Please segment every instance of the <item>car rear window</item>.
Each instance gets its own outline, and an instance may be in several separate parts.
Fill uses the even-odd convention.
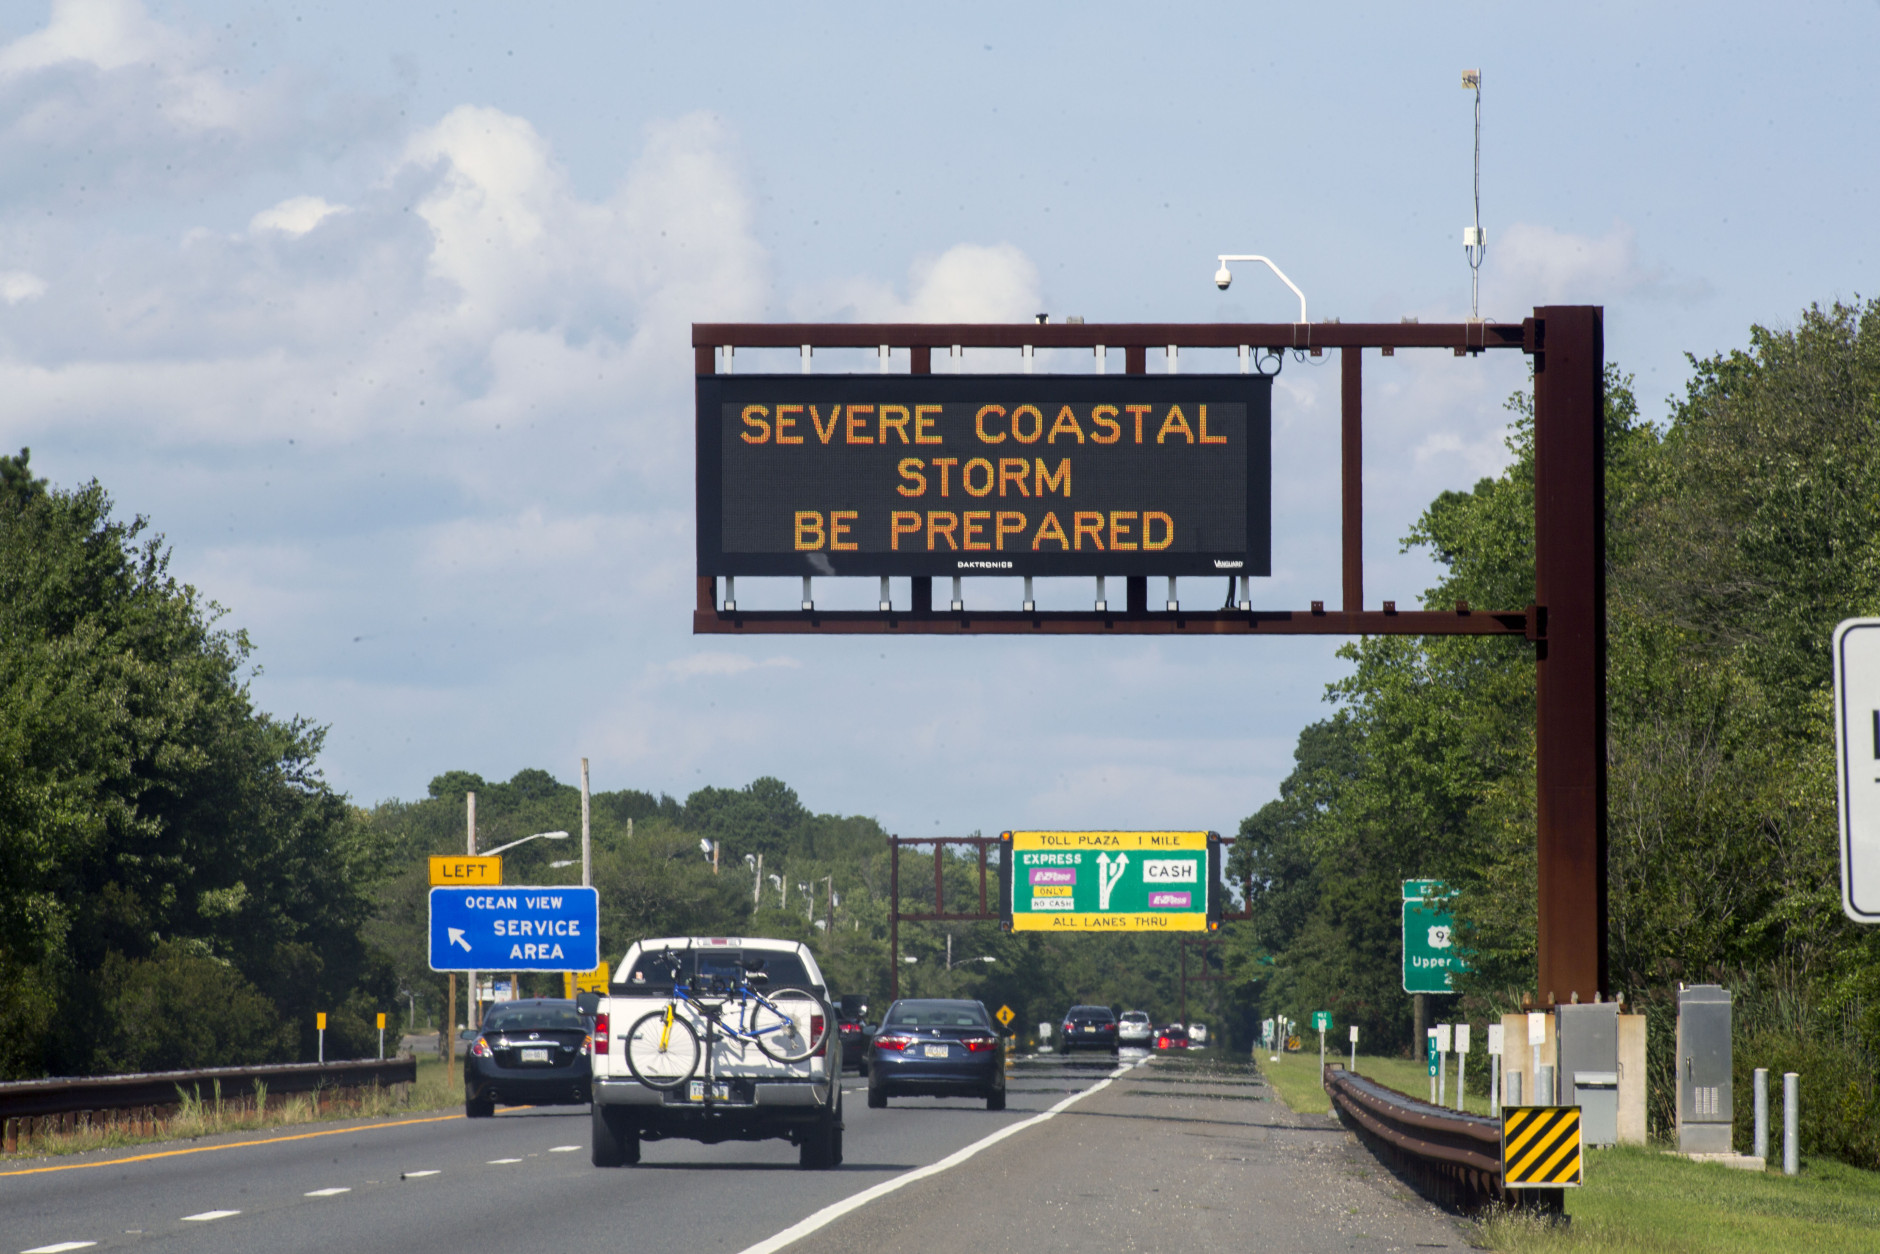
[[[787,951],[745,951],[721,947],[708,950],[678,950],[668,957],[665,951],[643,951],[621,982],[629,992],[669,995],[673,990],[672,970],[676,962],[682,981],[693,982],[702,974],[723,981],[735,980],[747,962],[762,965],[764,980],[753,979],[753,985],[766,991],[787,988],[815,989],[800,955]]]
[[[1079,1006],[1071,1008],[1066,1017],[1077,1022],[1113,1022],[1115,1017],[1112,1011],[1104,1007]]]
[[[586,1019],[572,1008],[544,1007],[519,1007],[511,1009],[498,1009],[491,1011],[484,1021],[484,1030],[501,1030],[505,1031],[570,1029],[583,1031],[587,1025]]]
[[[976,1002],[950,1001],[905,1001],[897,1003],[891,1010],[884,1026],[901,1027],[990,1027],[990,1020],[983,1006]]]

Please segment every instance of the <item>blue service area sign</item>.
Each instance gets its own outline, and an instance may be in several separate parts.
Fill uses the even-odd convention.
[[[430,968],[439,971],[591,971],[599,965],[597,890],[591,887],[433,887],[430,892]]]

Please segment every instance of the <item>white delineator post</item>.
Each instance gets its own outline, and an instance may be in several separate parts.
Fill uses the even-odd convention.
[[[1450,1050],[1452,1042],[1452,1024],[1439,1024],[1435,1027],[1437,1044],[1437,1105],[1447,1105],[1446,1090],[1446,1057]]]
[[[1457,1111],[1465,1111],[1465,1091],[1466,1061],[1470,1048],[1471,1030],[1469,1025],[1465,1023],[1456,1025],[1455,1032],[1455,1049],[1458,1059],[1458,1072],[1456,1106]]]
[[[1320,1045],[1320,1078],[1321,1088],[1323,1088],[1325,1067],[1325,1031],[1322,1025],[1319,1029]]]
[[[1498,1117],[1500,1113],[1501,1097],[1501,1058],[1503,1047],[1503,1027],[1499,1024],[1491,1024],[1488,1028],[1488,1038],[1487,1047],[1490,1058],[1491,1070],[1490,1117]]]
[[[1784,1117],[1783,1160],[1783,1172],[1790,1177],[1799,1173],[1799,1073],[1787,1072],[1783,1077]]]
[[[1354,1024],[1349,1027],[1350,1051],[1351,1060],[1350,1069],[1355,1075],[1355,1057],[1359,1034],[1359,1027]]]
[[[1532,1058],[1530,1093],[1525,1096],[1528,1105],[1553,1105],[1551,1094],[1543,1096],[1540,1084],[1542,1043],[1545,1035],[1546,1012],[1528,1012],[1527,1017],[1527,1029]]]

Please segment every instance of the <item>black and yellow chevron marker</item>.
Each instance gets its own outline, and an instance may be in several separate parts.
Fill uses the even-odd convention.
[[[1581,1109],[1576,1106],[1542,1107],[1504,1107],[1502,1112],[1503,1184],[1505,1188],[1550,1188],[1579,1186],[1582,1182],[1582,1154]]]

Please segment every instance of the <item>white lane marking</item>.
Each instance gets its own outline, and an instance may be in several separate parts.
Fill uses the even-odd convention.
[[[310,1197],[328,1197],[343,1194],[351,1191],[350,1187],[331,1187],[307,1192],[303,1196]]]
[[[438,1169],[428,1169],[408,1172],[401,1174],[401,1180],[412,1179],[433,1176],[441,1173]]]
[[[182,1217],[182,1222],[209,1222],[240,1214],[240,1210],[213,1210]]]
[[[942,1173],[968,1160],[980,1152],[1019,1132],[1049,1120],[1078,1101],[1107,1087],[1116,1079],[1142,1063],[1135,1062],[1115,1068],[1107,1077],[1088,1088],[1066,1097],[1040,1114],[1002,1128],[938,1161],[877,1184],[822,1209],[765,1240],[746,1248],[741,1254],[773,1254],[870,1202],[920,1180]]]
[[[488,1160],[488,1165],[502,1165],[519,1163],[523,1161],[521,1158],[501,1158],[494,1160]]]
[[[548,1152],[554,1153],[579,1152],[583,1147],[576,1145],[565,1145],[561,1146],[551,1147]]]
[[[94,1241],[69,1241],[32,1248],[21,1252],[23,1254],[66,1254],[66,1252],[92,1247],[98,1244]]]

